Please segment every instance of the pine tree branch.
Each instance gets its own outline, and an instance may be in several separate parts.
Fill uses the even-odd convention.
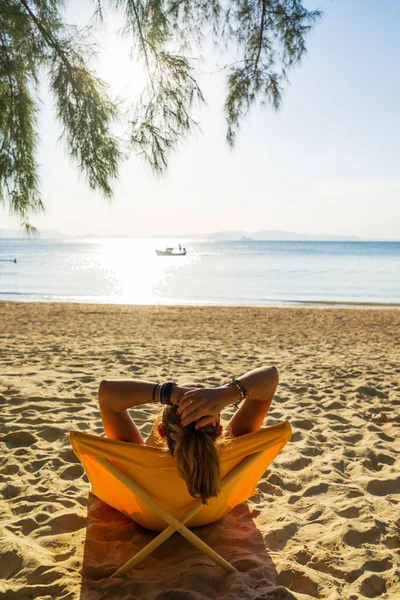
[[[146,65],[146,67],[150,81],[153,92],[155,95],[154,83],[152,73],[150,67],[148,55],[147,50],[147,44],[155,51],[154,47],[145,39],[141,25],[137,9],[136,4],[134,0],[127,0],[128,4],[130,4],[133,10],[135,17],[138,30],[139,36],[141,43]]]
[[[73,71],[73,67],[60,47],[57,41],[51,34],[47,32],[45,28],[30,8],[28,4],[25,0],[19,0],[33,21],[46,42],[53,50],[55,50],[66,68],[70,76],[72,86],[76,95],[78,101],[79,99],[79,91],[76,86]]]
[[[1,30],[0,31],[0,37],[2,45],[4,49],[8,70],[6,66],[6,72],[9,83],[10,97],[11,95],[12,103],[14,106],[15,104],[14,83],[13,83],[11,75],[12,68],[11,64],[11,60],[9,55],[6,41]],[[2,152],[7,139],[4,135],[2,146],[0,152]]]
[[[265,23],[266,9],[267,0],[262,0],[262,11],[260,27],[258,50],[254,65],[254,72],[256,72],[258,65],[262,49],[262,47],[264,32]]]

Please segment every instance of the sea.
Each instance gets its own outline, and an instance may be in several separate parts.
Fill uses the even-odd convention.
[[[400,306],[400,242],[238,241],[216,241],[187,239],[151,238],[75,238],[55,240],[33,238],[29,239],[0,239],[0,299],[16,301],[47,301],[147,305],[227,305],[272,306],[308,305],[325,306]],[[157,256],[155,250],[179,244],[187,248],[186,256]]]

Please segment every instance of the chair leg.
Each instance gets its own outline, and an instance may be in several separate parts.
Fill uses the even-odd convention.
[[[146,546],[111,575],[111,577],[119,577],[124,575],[137,565],[150,554],[173,534],[176,530],[171,526],[170,526],[162,532]]]
[[[152,498],[145,491],[114,465],[106,459],[98,457],[98,462],[103,465],[105,469],[114,475],[117,479],[138,496],[157,514],[168,523],[186,539],[192,543],[196,547],[229,572],[233,572],[238,571],[229,562],[224,559],[215,551],[192,532],[180,521],[172,515]],[[190,508],[188,512],[192,512]]]
[[[110,576],[113,577],[118,577],[124,575],[149,555],[176,531],[177,531],[201,551],[211,558],[216,563],[227,571],[230,572],[235,572],[238,570],[198,537],[185,527],[182,522],[182,528],[176,529],[173,525],[170,526],[162,532],[153,540],[122,566],[117,571]]]
[[[133,557],[118,569],[112,576],[123,576],[130,570],[150,554],[173,534],[177,530],[171,524],[169,526]],[[181,517],[179,521],[185,523],[196,514],[203,506],[201,500],[197,500]]]
[[[111,577],[123,576],[150,554],[173,534],[177,531],[175,527],[171,525],[169,526],[140,551],[117,570]],[[179,520],[183,525],[191,518],[203,507],[201,500],[197,500],[190,509],[183,514]],[[216,553],[215,554],[225,562],[223,564],[217,563],[230,572],[236,571],[236,569]],[[214,555],[209,557],[213,558]],[[200,549],[204,551],[201,547]]]

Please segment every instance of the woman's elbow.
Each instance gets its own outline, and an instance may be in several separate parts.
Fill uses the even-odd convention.
[[[98,398],[99,404],[104,404],[107,400],[109,398],[110,382],[110,381],[105,379],[100,382],[98,390]]]
[[[279,373],[278,368],[274,365],[273,365],[266,368],[266,372],[268,379],[268,383],[276,389],[279,383]]]

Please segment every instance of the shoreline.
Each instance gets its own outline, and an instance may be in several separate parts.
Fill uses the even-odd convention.
[[[71,300],[65,300],[50,298],[15,298],[2,297],[0,293],[0,303],[51,304],[116,306],[145,307],[174,307],[225,308],[278,308],[282,309],[287,308],[324,308],[385,309],[400,309],[400,302],[378,302],[368,301],[364,302],[350,301],[326,301],[320,300],[311,301],[306,300],[302,301],[286,301],[281,303],[261,304],[256,303],[252,304],[228,304],[212,303],[166,302],[154,304],[147,303],[106,302],[102,299],[96,302],[93,298],[89,300],[78,300],[75,298]],[[11,297],[17,294],[10,294]]]

